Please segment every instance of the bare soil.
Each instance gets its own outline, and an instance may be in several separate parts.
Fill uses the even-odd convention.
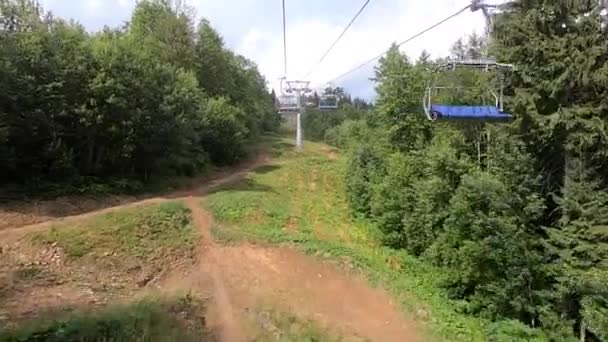
[[[330,147],[322,147],[321,150],[330,160],[337,160],[339,157],[338,152],[334,149]]]
[[[195,267],[184,274],[175,275],[164,283],[164,287],[170,289],[191,289],[205,293],[213,299],[209,315],[211,325],[215,324],[222,332],[223,341],[247,341],[246,328],[240,325],[248,313],[258,307],[270,306],[306,319],[312,319],[344,336],[347,340],[396,341],[418,341],[415,323],[404,316],[384,290],[371,288],[363,277],[344,272],[331,263],[323,262],[290,249],[254,245],[247,243],[231,246],[223,246],[215,243],[210,233],[213,222],[212,217],[202,209],[198,198],[191,198],[187,201],[194,215],[194,221],[202,236],[199,260]]]
[[[139,291],[161,273],[162,265],[144,265],[135,259],[111,254],[103,255],[91,255],[75,261],[66,257],[60,247],[54,246],[36,248],[27,241],[21,241],[4,247],[0,259],[0,324],[13,323],[73,307],[87,307],[104,305],[112,301],[130,297]]]

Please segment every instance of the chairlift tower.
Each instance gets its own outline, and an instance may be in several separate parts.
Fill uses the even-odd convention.
[[[296,148],[301,149],[303,145],[303,136],[301,120],[303,109],[302,103],[301,99],[302,95],[310,91],[309,87],[310,81],[293,80],[295,81],[287,81],[287,92],[296,94],[297,103],[296,122]]]

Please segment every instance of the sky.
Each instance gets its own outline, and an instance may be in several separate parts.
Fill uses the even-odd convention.
[[[337,37],[366,0],[285,0],[287,23],[287,79],[301,79],[312,69],[312,73],[308,78],[313,89],[321,89],[328,85],[343,87],[354,96],[374,99],[374,83],[368,79],[373,76],[373,63],[329,84],[329,81],[388,49],[392,42],[400,42],[468,5],[471,0],[372,0],[350,29],[320,65],[316,63],[326,50]],[[256,62],[269,84],[269,88],[279,89],[279,80],[284,74],[282,19],[281,0],[183,0],[194,8],[198,19],[205,18],[222,34],[228,47]],[[92,31],[100,30],[106,25],[112,27],[123,25],[129,18],[137,0],[40,0],[44,8],[61,17],[74,19]],[[485,22],[483,15],[479,12],[466,11],[450,21],[403,46],[401,50],[415,60],[424,49],[431,53],[432,58],[446,56],[453,42],[473,32],[483,33]]]

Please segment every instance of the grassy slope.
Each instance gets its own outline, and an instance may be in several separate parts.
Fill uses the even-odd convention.
[[[30,237],[35,243],[50,244],[55,243],[64,250],[67,255],[74,258],[78,258],[96,252],[102,253],[110,251],[127,255],[145,260],[151,260],[167,254],[188,254],[192,253],[197,242],[197,232],[191,223],[190,212],[181,202],[168,202],[160,205],[155,205],[105,214],[75,223],[71,223],[69,227],[64,224],[46,231],[34,234]]]
[[[331,152],[327,146],[307,142],[304,151],[295,152],[289,140],[270,141],[276,159],[274,164],[258,169],[247,179],[220,189],[206,198],[204,203],[214,214],[221,227],[213,227],[216,238],[227,243],[244,239],[269,243],[292,244],[308,253],[338,261],[347,269],[357,269],[363,271],[371,282],[387,288],[413,317],[427,327],[429,338],[453,341],[516,340],[515,336],[504,336],[498,332],[503,327],[485,320],[457,313],[458,302],[449,300],[440,287],[444,275],[440,270],[404,253],[381,246],[378,239],[379,233],[372,223],[365,220],[353,219],[349,211],[344,194],[342,176],[344,160]],[[523,340],[528,336],[519,336]]]

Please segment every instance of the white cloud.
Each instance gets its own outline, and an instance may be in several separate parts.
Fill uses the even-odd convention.
[[[118,2],[119,6],[123,8],[127,8],[134,4],[134,0],[118,0]]]
[[[242,51],[254,51],[259,49],[261,43],[263,43],[263,34],[261,30],[257,28],[251,28],[243,37],[239,47],[238,46],[237,50]]]
[[[393,41],[400,42],[469,4],[471,0],[373,0],[327,58],[316,68],[310,79],[315,86],[324,86],[326,82],[387,49]],[[261,0],[182,0],[196,8],[199,17],[206,17],[224,36],[228,46],[256,62],[272,87],[278,88],[278,78],[283,75],[283,39],[281,29],[281,6],[279,1]],[[303,77],[316,63],[321,55],[340,33],[357,10],[362,1],[338,0],[330,2],[323,0],[288,0],[288,78]],[[62,16],[77,19],[91,29],[100,29],[104,24],[118,25],[128,19],[136,0],[86,0],[76,6],[63,0],[41,0],[45,5]],[[403,46],[402,50],[415,60],[424,48],[435,57],[446,55],[452,43],[459,38],[474,31],[483,32],[485,22],[482,13],[466,11],[450,21]],[[357,87],[371,89],[371,84],[366,78],[371,76],[371,66],[349,75],[334,85],[342,85],[345,80]],[[493,3],[506,1],[496,0]]]
[[[102,0],[88,0],[87,3],[89,10],[94,11],[101,9],[104,4]]]

